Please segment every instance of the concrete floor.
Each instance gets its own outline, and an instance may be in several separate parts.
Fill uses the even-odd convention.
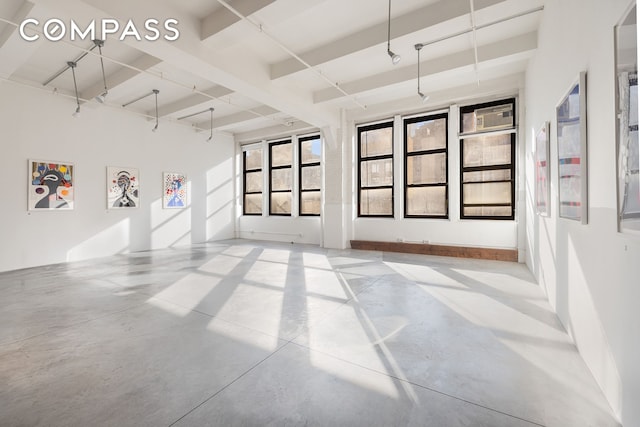
[[[512,263],[355,251],[325,250],[310,246],[239,241],[231,241],[176,249],[132,254],[92,261],[0,273],[0,426],[170,426],[325,426],[618,426],[603,395],[525,266]]]

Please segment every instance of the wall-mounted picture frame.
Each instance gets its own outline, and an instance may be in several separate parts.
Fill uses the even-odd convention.
[[[107,209],[129,209],[138,207],[140,199],[140,182],[139,169],[130,167],[111,166],[107,166],[107,175],[106,179],[107,187]]]
[[[186,175],[180,173],[168,172],[163,172],[163,208],[168,209],[182,209],[187,207],[187,198],[188,192]]]
[[[36,160],[28,160],[28,167],[29,172],[28,183],[28,211],[53,210],[73,210],[75,202],[74,200],[75,170],[74,164],[69,162],[48,161]]]
[[[558,207],[559,217],[578,221],[586,225],[588,221],[588,185],[587,152],[587,76],[586,72],[581,72],[577,80],[571,86],[556,108],[558,167]]]
[[[535,187],[535,195],[536,213],[545,216],[550,216],[550,167],[549,163],[550,153],[550,124],[547,120],[541,127],[536,134],[535,141],[535,178],[536,182]]]

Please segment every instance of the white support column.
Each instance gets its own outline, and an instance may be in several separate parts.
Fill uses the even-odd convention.
[[[340,129],[329,127],[321,129],[324,143],[322,151],[323,202],[321,219],[322,223],[322,237],[323,247],[342,249],[347,247],[348,235],[346,218],[351,210],[345,196],[345,176],[351,171],[344,168],[344,130],[345,126],[344,113]]]

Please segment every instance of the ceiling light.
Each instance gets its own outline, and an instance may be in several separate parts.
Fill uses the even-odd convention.
[[[154,128],[153,127],[152,131],[155,132],[158,130],[159,121],[158,110],[158,96],[159,90],[155,89],[153,89],[152,92],[154,93],[155,97],[155,114],[156,122]]]
[[[183,116],[177,118],[177,120],[181,120],[195,116],[204,113],[208,111],[210,112],[210,134],[206,141],[208,142],[212,140],[213,138],[213,113],[214,109],[215,108],[211,107],[210,108],[200,111]]]
[[[94,44],[98,47],[99,51],[101,65],[102,73],[104,88],[104,92],[94,98],[100,103],[104,103],[106,99],[108,92],[105,73],[104,67],[104,63],[101,49],[104,44],[104,40],[95,39],[97,40],[93,40]]]
[[[151,92],[141,96],[122,105],[123,108],[138,101],[147,97],[151,95],[155,95],[155,116],[156,122],[154,127],[151,131],[156,132],[158,129],[159,123],[158,102],[158,98],[159,90],[155,89],[154,88]]]
[[[212,140],[213,136],[213,114],[214,108],[211,107],[209,110],[210,110],[210,135],[208,139],[205,141],[209,142]]]
[[[429,97],[429,96],[421,92],[420,85],[420,52],[424,45],[422,44],[417,44],[414,46],[417,51],[418,57],[417,65],[418,69],[417,82],[417,92],[420,97],[422,99],[422,103],[428,101]]]
[[[400,55],[398,55],[391,51],[390,46],[390,40],[391,32],[390,34],[391,16],[391,0],[389,0],[388,5],[389,5],[388,10],[388,35],[387,52],[388,54],[391,58],[392,62],[394,65],[398,63],[401,59]]]
[[[80,113],[80,106],[78,93],[76,76],[75,73],[75,67],[77,66],[76,62],[71,61],[67,62],[67,64],[70,69],[71,67],[72,72],[74,85],[77,107],[74,113],[73,112],[73,117],[78,117]]]

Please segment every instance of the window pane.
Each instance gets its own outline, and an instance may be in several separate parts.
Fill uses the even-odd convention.
[[[301,189],[305,190],[310,189],[320,189],[321,185],[321,166],[308,166],[302,168],[301,173]]]
[[[464,207],[464,216],[481,216],[498,217],[502,216],[506,217],[510,217],[512,213],[511,207]]]
[[[320,215],[321,199],[321,195],[320,191],[313,191],[311,192],[305,192],[301,193],[301,199],[300,214],[307,215]]]
[[[381,155],[388,155],[392,154],[393,137],[392,139],[393,127],[387,127],[383,128],[366,131],[360,133],[361,141],[361,158]]]
[[[511,134],[503,134],[505,135],[483,136],[464,139],[463,148],[463,167],[485,166],[496,165],[505,165],[511,163]]]
[[[507,181],[511,180],[511,169],[502,169],[498,170],[481,171],[471,172],[463,172],[463,182],[476,182],[499,181]]]
[[[271,146],[271,153],[272,157],[271,161],[271,165],[275,167],[280,166],[292,165],[292,143],[287,143],[285,144],[275,144]]]
[[[439,186],[437,187],[415,187],[407,189],[407,215],[445,216],[447,214],[446,201],[446,186]]]
[[[392,215],[393,210],[392,189],[388,188],[389,189],[383,189],[361,190],[360,205],[360,211],[361,215]]]
[[[382,160],[366,161],[361,162],[361,186],[364,187],[393,185],[393,164],[392,159],[380,159]]]
[[[247,194],[244,198],[244,214],[262,214],[262,194]]]
[[[470,204],[488,204],[511,203],[511,183],[507,182],[508,183],[479,183],[463,184],[463,202],[465,205]]]
[[[258,169],[262,169],[262,151],[261,147],[256,149],[252,149],[245,152],[246,166],[246,170]]]
[[[420,155],[407,157],[407,184],[423,184],[446,183],[446,153],[438,153],[436,154]]]
[[[271,193],[271,214],[291,214],[291,192],[285,193]]]
[[[316,163],[321,161],[321,142],[320,138],[317,139],[301,141],[301,152],[302,164]]]
[[[462,113],[463,133],[472,132],[478,132],[492,130],[506,129],[514,126],[513,104],[510,103],[497,106],[479,108],[467,113]]]
[[[407,152],[411,152],[438,149],[446,148],[446,138],[447,132],[446,123],[446,119],[442,118],[441,119],[431,120],[407,124],[406,128],[407,136]]]
[[[287,190],[291,190],[292,182],[291,168],[284,169],[275,169],[271,171],[272,186],[271,189],[273,191]]]
[[[250,193],[253,192],[262,192],[263,184],[263,176],[261,171],[257,172],[250,172],[246,173],[245,177],[246,187],[245,191]]]

